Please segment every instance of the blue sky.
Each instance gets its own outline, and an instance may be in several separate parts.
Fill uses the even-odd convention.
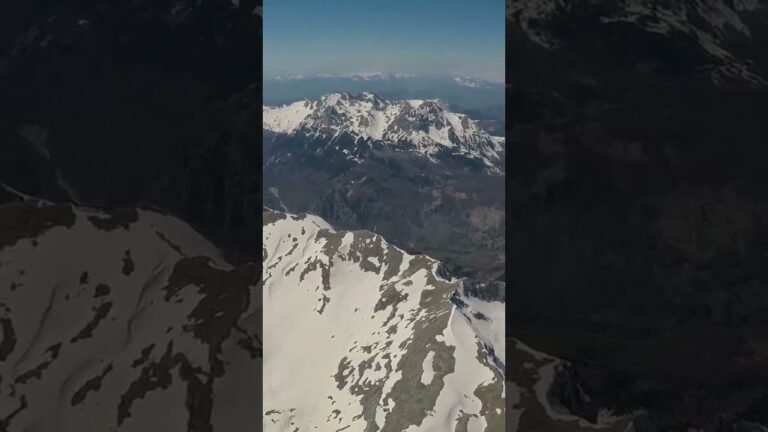
[[[502,82],[504,75],[504,0],[264,0],[264,73],[266,77],[281,74],[349,73],[366,72],[405,73],[432,75],[467,75]]]

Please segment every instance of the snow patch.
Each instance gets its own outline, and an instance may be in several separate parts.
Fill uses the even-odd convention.
[[[428,385],[431,383],[434,376],[433,365],[434,352],[430,351],[425,358],[422,365],[423,371],[421,378],[421,382],[426,385]]]

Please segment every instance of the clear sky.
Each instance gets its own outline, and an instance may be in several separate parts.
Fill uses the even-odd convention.
[[[264,75],[268,77],[280,74],[355,73],[366,72],[407,73],[429,75],[468,75],[502,83],[504,75],[504,0],[264,0]]]

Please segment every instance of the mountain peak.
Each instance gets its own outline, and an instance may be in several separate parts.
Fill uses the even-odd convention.
[[[345,91],[338,91],[326,94],[320,97],[320,101],[328,105],[336,105],[340,102],[347,102],[351,101],[362,102],[373,102],[378,104],[386,102],[384,99],[372,92],[363,92],[355,94]]]

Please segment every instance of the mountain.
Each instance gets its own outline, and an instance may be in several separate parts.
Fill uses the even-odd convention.
[[[757,112],[768,103],[768,89],[764,84],[768,40],[765,26],[768,10],[760,2],[700,0],[674,2],[649,0],[605,1],[581,2],[553,1],[509,1],[507,12],[507,157],[507,281],[511,300],[507,304],[507,335],[571,364],[570,372],[562,376],[562,406],[583,414],[586,399],[573,389],[581,388],[592,402],[613,407],[612,412],[646,411],[645,420],[634,424],[635,432],[763,430],[768,426],[768,357],[767,353],[768,278],[763,265],[768,235],[768,194],[765,187],[766,130]]]
[[[428,257],[408,254],[370,231],[338,231],[316,216],[267,210],[264,215],[264,325],[265,337],[264,430],[374,430],[389,431],[414,430],[463,431],[473,430],[566,431],[574,432],[654,430],[655,415],[627,404],[613,392],[621,392],[625,383],[595,367],[591,368],[539,351],[514,336],[504,340],[505,284],[449,277],[442,264]],[[738,422],[739,431],[760,431],[753,422]]]
[[[430,99],[439,98],[452,106],[454,111],[462,109],[478,113],[478,118],[492,120],[504,124],[504,83],[491,82],[475,77],[430,76],[407,74],[374,73],[364,74],[309,74],[268,77],[264,78],[264,103],[271,106],[292,103],[306,98],[316,99],[333,92],[347,92],[352,93],[373,92],[386,99]]]
[[[443,277],[440,263],[424,255],[410,255],[386,242],[381,236],[365,231],[338,231],[316,216],[269,211],[264,214],[264,335],[264,372],[264,430],[368,431],[437,430],[504,431],[504,319],[503,286],[494,296],[474,297],[473,287],[460,280]]]
[[[433,160],[443,153],[480,161],[491,173],[502,174],[504,138],[491,136],[466,115],[452,112],[446,104],[438,100],[405,100],[387,101],[368,91],[355,96],[345,93],[331,93],[315,101],[307,100],[279,107],[265,107],[263,114],[263,127],[270,132],[285,134],[300,134],[312,139],[327,142],[327,147],[335,144],[342,135],[350,136],[359,147],[359,141],[370,141],[377,142],[393,150],[419,153]],[[341,150],[351,159],[358,159],[354,154],[361,151],[357,148],[350,151]]]
[[[152,211],[125,209],[108,212],[35,200],[0,205],[0,348],[0,431],[100,431],[181,430],[198,432],[260,427],[253,410],[261,405],[261,365],[259,269],[252,265],[234,267],[225,262],[220,251],[187,224],[175,218]]]
[[[495,278],[503,274],[504,214],[504,139],[490,135],[467,115],[453,112],[439,100],[386,100],[372,93],[332,93],[316,100],[308,100],[278,107],[264,107],[264,203],[278,209],[316,214],[341,229],[370,229],[412,253],[425,253],[443,261],[455,272],[474,272],[477,277]]]

